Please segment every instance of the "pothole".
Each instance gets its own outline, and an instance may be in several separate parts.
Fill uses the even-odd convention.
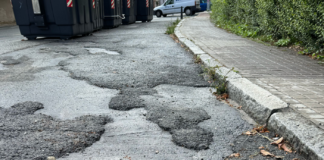
[[[115,51],[110,51],[105,49],[99,48],[84,48],[87,50],[92,54],[105,53],[109,55],[119,55],[121,54]]]

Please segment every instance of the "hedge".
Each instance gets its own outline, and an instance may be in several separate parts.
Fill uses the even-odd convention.
[[[279,40],[282,39],[287,39],[292,42],[300,44],[308,48],[314,48],[317,50],[324,48],[324,4],[323,0],[212,0],[212,11],[211,16],[217,25],[233,31],[247,36],[266,35],[270,38]]]

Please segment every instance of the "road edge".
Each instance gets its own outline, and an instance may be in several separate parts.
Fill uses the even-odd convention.
[[[289,108],[289,104],[283,101],[275,95],[253,83],[247,79],[242,77],[240,74],[233,72],[201,49],[194,42],[183,35],[179,29],[184,21],[191,19],[187,18],[182,20],[181,20],[175,29],[175,34],[181,44],[186,46],[194,55],[198,55],[205,66],[212,67],[218,66],[219,69],[215,72],[219,76],[227,76],[227,87],[230,98],[243,107],[241,109],[254,119],[254,120],[260,124],[266,124],[268,128],[283,136],[287,140],[291,143],[295,150],[314,160],[324,160],[324,153],[322,153],[320,148],[324,146],[324,132],[309,120]],[[284,111],[285,115],[282,115]],[[287,113],[289,117],[286,117]]]

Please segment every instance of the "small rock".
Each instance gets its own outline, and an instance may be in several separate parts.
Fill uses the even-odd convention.
[[[160,152],[158,151],[154,152],[157,154]]]
[[[47,160],[55,160],[57,159],[53,156],[49,156],[48,158],[47,156]]]

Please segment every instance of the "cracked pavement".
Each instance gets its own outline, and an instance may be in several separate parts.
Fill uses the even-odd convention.
[[[9,37],[8,41],[14,44],[25,43],[19,47],[13,47],[9,44],[3,46],[5,50],[0,53],[0,107],[8,110],[10,106],[28,101],[40,103],[44,106],[26,117],[17,115],[17,119],[26,118],[26,124],[35,117],[43,116],[64,122],[68,128],[73,129],[72,121],[86,116],[99,117],[109,117],[109,123],[92,128],[96,123],[91,125],[86,131],[93,132],[104,129],[100,138],[94,138],[97,142],[92,142],[80,149],[72,150],[70,145],[62,147],[67,151],[63,154],[57,154],[49,152],[41,153],[42,145],[33,145],[33,149],[22,159],[30,159],[40,157],[55,156],[60,159],[90,159],[141,159],[210,159],[214,160],[223,159],[238,150],[232,144],[240,141],[242,132],[252,129],[252,125],[245,121],[238,110],[219,101],[210,92],[209,84],[203,79],[201,66],[194,63],[193,55],[185,50],[171,38],[164,33],[168,24],[178,17],[170,16],[166,18],[155,19],[150,23],[138,23],[124,26],[114,29],[95,32],[92,36],[75,38],[68,41],[50,39],[31,41],[20,41],[21,37],[17,36]],[[8,146],[0,143],[0,151],[4,151],[5,147],[11,150],[26,150],[22,145],[34,139],[26,137],[25,142],[16,141],[17,145]],[[254,154],[262,140],[251,137],[252,141],[240,142],[254,148],[247,151],[246,156]],[[21,157],[11,157],[15,154],[8,153],[4,159],[21,159]],[[269,146],[276,153],[285,155],[283,151],[276,150],[274,146]],[[44,136],[54,136],[54,132],[44,132]],[[7,31],[15,33],[19,30],[8,27]],[[0,133],[11,134],[0,126]],[[299,155],[291,154],[288,158],[294,157],[302,159]],[[89,48],[100,48],[94,52],[90,52]],[[1,28],[0,35],[5,32],[7,28]],[[259,155],[259,159],[267,158]],[[21,135],[23,131],[16,130]],[[0,137],[0,142],[4,139]]]

